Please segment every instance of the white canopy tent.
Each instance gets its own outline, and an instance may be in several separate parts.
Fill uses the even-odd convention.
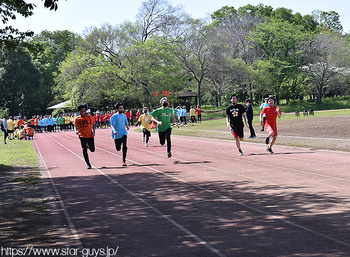
[[[70,107],[71,107],[71,103],[69,99],[68,101],[63,102],[47,108],[48,109],[64,109]]]

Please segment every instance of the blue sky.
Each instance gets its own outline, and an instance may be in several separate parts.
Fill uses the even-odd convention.
[[[79,0],[59,0],[59,9],[55,12],[44,8],[42,0],[28,0],[27,2],[35,3],[37,7],[34,11],[34,16],[26,18],[18,17],[16,21],[8,23],[22,30],[33,30],[36,34],[45,29],[50,31],[67,29],[80,34],[88,27],[94,26],[99,27],[104,23],[108,23],[112,25],[116,25],[128,20],[133,22],[142,2],[142,0]],[[244,0],[168,0],[172,5],[176,6],[181,5],[184,11],[189,14],[194,18],[203,18],[226,5],[235,7],[236,9],[247,4],[258,5],[260,2],[266,5],[270,5],[275,8],[284,7],[292,9],[294,13],[299,12],[303,15],[309,14],[316,9],[324,11],[334,11],[338,12],[345,32],[350,32],[350,17],[349,13],[350,7],[350,0],[335,0],[331,1],[327,0],[252,0],[248,1]]]

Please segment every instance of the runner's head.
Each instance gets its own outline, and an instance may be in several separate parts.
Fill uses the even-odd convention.
[[[146,107],[143,108],[143,113],[147,113],[148,112],[148,108]]]
[[[169,103],[169,102],[167,97],[163,97],[160,101],[160,104],[164,107],[168,107]]]
[[[246,105],[250,105],[251,104],[251,100],[250,99],[246,99],[245,101]]]
[[[274,98],[270,97],[269,96],[267,103],[268,101],[269,106],[272,107],[274,106]]]
[[[238,100],[237,95],[233,94],[230,96],[230,100],[234,106],[236,104]]]
[[[120,102],[119,102],[115,104],[115,108],[118,113],[122,114],[124,111],[124,103]]]
[[[84,116],[86,113],[88,109],[88,105],[85,103],[80,105],[76,108],[79,110],[81,116]]]

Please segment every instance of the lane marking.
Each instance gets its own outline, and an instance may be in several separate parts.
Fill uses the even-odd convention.
[[[39,147],[38,146],[36,142],[36,140],[33,140],[37,150],[37,152],[39,155],[43,163],[44,167],[45,170],[48,175],[49,178],[52,185],[57,198],[63,211],[65,217],[67,221],[69,228],[78,247],[81,251],[83,249],[83,245],[73,223],[69,214],[66,207],[65,206],[61,196],[58,190],[50,172],[43,157]]]
[[[106,177],[112,182],[123,189],[124,190],[138,200],[144,204],[155,212],[162,217],[181,230],[194,239],[199,243],[217,255],[221,257],[226,257],[226,255],[225,255],[212,246],[184,227],[172,219],[167,215],[163,214],[162,212],[146,201],[141,198],[133,192],[118,182],[107,174],[102,171],[94,166],[92,166],[92,167]],[[70,152],[80,159],[85,163],[84,159],[56,140],[54,139],[50,136],[51,139],[64,148],[68,151]],[[141,166],[142,164],[136,162],[128,159],[130,161]],[[103,150],[105,150],[98,147],[95,148],[98,149]],[[73,139],[77,142],[79,140]],[[120,157],[122,156],[116,155]]]
[[[297,169],[280,166],[272,164],[265,163],[261,163],[249,160],[244,159],[244,163],[245,162],[253,164],[260,166],[265,166],[267,167],[276,169],[277,168],[289,171],[292,171],[309,175],[313,175],[321,177],[326,178],[342,181],[350,182],[350,179],[341,178],[317,173],[305,171]],[[269,184],[276,184],[270,182],[240,174],[224,170],[206,165],[197,163],[196,165],[221,171],[225,173],[232,174],[257,181]],[[203,154],[215,157],[217,158],[218,157],[231,160],[234,159],[238,160],[238,158],[233,157],[229,157],[218,155],[208,153],[194,150],[190,150],[178,147],[173,147],[172,145],[172,148],[176,148],[181,150]],[[136,149],[142,151],[147,152],[164,157],[162,154],[157,153],[139,148],[130,146],[130,148]],[[106,142],[110,142],[113,143],[112,141],[102,140],[104,139],[95,138],[98,140]],[[179,160],[182,161],[187,162],[189,161],[181,159],[174,157],[171,158]],[[133,141],[137,141],[137,139],[127,138]],[[66,137],[74,138],[72,136],[66,135]]]
[[[184,183],[211,194],[215,195],[220,198],[227,200],[244,207],[258,213],[265,215],[267,218],[277,220],[295,227],[307,232],[311,233],[333,242],[344,246],[350,248],[350,244],[322,233],[298,224],[288,220],[282,217],[283,216],[274,215],[244,203],[240,202],[229,197],[203,187],[184,180],[151,167],[145,166],[143,167],[149,169],[178,181],[180,181]],[[105,152],[116,156],[121,157],[121,155],[114,153],[99,147],[96,148]],[[130,159],[127,160],[139,165],[143,165],[137,162]],[[79,141],[67,135],[66,135],[67,136],[77,141]],[[100,171],[103,174],[109,177],[108,175]],[[78,157],[82,159],[79,155]],[[59,143],[61,145],[64,147],[63,145]],[[144,150],[148,152],[150,151]],[[101,140],[104,141],[106,140]],[[110,142],[112,141],[107,141]]]

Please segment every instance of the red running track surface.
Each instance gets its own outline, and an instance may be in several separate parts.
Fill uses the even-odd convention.
[[[166,148],[159,145],[157,133],[153,133],[147,149],[141,139],[141,133],[129,130],[128,141],[127,167],[121,167],[121,152],[116,151],[108,129],[98,130],[95,139],[96,151],[89,154],[93,169],[87,171],[78,138],[73,132],[53,133],[36,135],[33,145],[43,160],[61,199],[78,245],[85,248],[118,248],[118,256],[341,256],[350,256],[350,171],[350,154],[325,151],[314,151],[298,148],[275,146],[273,155],[266,152],[264,144],[242,143],[243,156],[239,156],[233,141],[217,140],[176,136],[172,136],[173,158],[167,158]]]

